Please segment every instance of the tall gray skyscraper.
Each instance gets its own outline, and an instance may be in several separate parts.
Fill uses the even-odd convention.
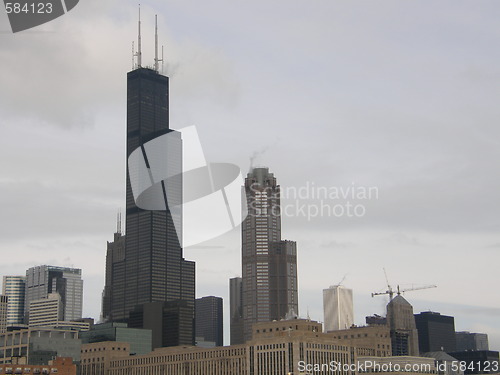
[[[194,332],[195,263],[183,259],[182,242],[182,142],[180,133],[169,128],[169,89],[168,78],[155,70],[139,67],[127,74],[127,148],[126,211],[125,235],[115,234],[114,242],[108,244],[106,267],[106,283],[103,294],[103,317],[108,321],[129,321],[133,313],[133,326],[153,328],[153,333],[172,332],[179,340],[167,340],[163,337],[154,337],[154,341],[167,345],[194,344]],[[154,199],[147,198],[136,204],[135,192],[150,184]],[[166,169],[169,178],[153,183]],[[153,310],[158,316],[151,320],[144,315]],[[168,134],[168,141],[158,148],[158,141]],[[163,326],[162,330],[149,326],[154,320]],[[173,317],[174,311],[184,316]],[[132,161],[131,154],[139,157]],[[179,324],[189,320],[189,324]]]
[[[230,278],[230,345],[244,344],[243,329],[243,315],[242,292],[242,278],[240,277]]]
[[[18,326],[24,324],[25,296],[25,291],[26,285],[25,280],[25,276],[3,276],[2,294],[8,297],[7,310],[7,326]]]
[[[335,285],[323,290],[324,323],[324,330],[325,332],[348,329],[354,324],[354,319],[353,296],[352,289],[345,288],[340,285]]]
[[[83,292],[83,281],[81,278],[81,269],[43,265],[30,268],[26,272],[25,318],[26,322],[30,321],[28,315],[30,303],[33,301],[48,297],[49,293],[57,293],[61,296],[61,300],[63,305],[63,320],[68,321],[74,320],[82,318]]]
[[[242,225],[242,280],[244,335],[245,340],[251,339],[252,325],[257,322],[264,322],[281,319],[298,314],[297,269],[296,242],[281,240],[281,221],[280,188],[273,174],[269,172],[269,168],[254,168],[249,172],[245,181],[245,189],[247,201],[248,214]]]

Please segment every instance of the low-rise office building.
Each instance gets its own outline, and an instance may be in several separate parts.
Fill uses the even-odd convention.
[[[80,358],[81,341],[78,336],[78,331],[68,330],[61,330],[46,328],[30,328],[14,331],[10,331],[0,334],[0,364],[12,363],[19,360],[19,358],[24,358],[26,363],[32,365],[41,365],[46,364],[55,357],[70,357],[77,362]]]
[[[130,357],[130,344],[126,342],[106,341],[104,342],[99,342],[86,344],[82,344],[81,350],[80,369],[79,375],[104,375],[108,374],[111,358]]]

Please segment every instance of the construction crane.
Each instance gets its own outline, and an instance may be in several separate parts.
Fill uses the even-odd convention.
[[[371,293],[372,297],[380,295],[389,295],[391,301],[393,298],[394,294],[400,295],[403,293],[411,291],[421,290],[426,289],[435,288],[438,286],[436,285],[429,285],[418,287],[406,288],[408,289],[401,290],[399,284],[397,287],[397,291],[394,291],[392,287],[389,283],[387,275],[385,268],[383,269],[386,280],[387,284],[387,290],[384,292],[375,292]]]

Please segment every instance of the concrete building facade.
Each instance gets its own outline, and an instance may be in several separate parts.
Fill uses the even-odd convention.
[[[399,294],[387,304],[387,323],[390,329],[392,351],[394,356],[419,356],[418,336],[412,306],[405,298]]]
[[[322,374],[330,374],[329,370],[314,371],[306,370],[311,365],[321,365],[333,362],[349,365],[354,363],[360,354],[375,356],[382,343],[390,343],[389,330],[380,331],[381,327],[362,327],[358,330],[343,330],[350,340],[351,333],[356,341],[358,332],[363,338],[365,333],[371,337],[364,341],[360,338],[356,343],[357,347],[349,346],[351,342],[343,338],[344,332],[341,339],[332,334],[324,334],[320,323],[303,319],[292,319],[255,324],[252,331],[252,339],[241,345],[211,348],[185,347],[160,348],[145,356],[113,358],[110,362],[109,375],[136,375],[151,374],[174,375],[277,375],[315,373]],[[341,369],[333,373],[340,375],[347,375],[353,372]],[[388,350],[383,354],[389,354]]]
[[[101,342],[82,344],[81,348],[80,367],[79,375],[107,375],[110,367],[111,359],[115,358],[116,359],[121,357],[126,358],[130,356],[130,343],[126,342],[109,341]]]
[[[7,332],[0,335],[0,363],[11,363],[19,358],[23,358],[27,364],[37,365],[46,364],[56,356],[63,357],[70,357],[77,362],[80,358],[81,341],[78,337],[78,331],[61,330],[45,328],[30,328]]]
[[[8,296],[4,295],[0,295],[0,333],[2,333],[6,332],[7,328],[8,308]]]
[[[0,364],[0,374],[42,374],[46,375],[50,374],[65,375],[77,375],[77,366],[73,362],[72,358],[64,357],[58,357],[52,360],[49,360],[47,364],[39,365],[32,365],[28,364],[22,359],[16,359],[14,363],[6,364]]]

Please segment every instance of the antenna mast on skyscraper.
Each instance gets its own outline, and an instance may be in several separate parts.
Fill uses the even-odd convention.
[[[141,39],[141,22],[140,7],[140,3],[139,5],[139,10],[138,29],[138,50],[135,56],[137,56],[137,66],[138,68],[142,67],[142,58]]]
[[[121,215],[121,211],[120,209],[117,215],[117,233],[121,234],[122,232]]]
[[[162,48],[162,57],[160,60],[158,57],[158,32],[157,19],[157,15],[155,15],[155,51],[154,68],[157,73],[159,72],[159,64],[158,64],[161,60],[162,64],[162,70],[163,68],[163,45]]]

